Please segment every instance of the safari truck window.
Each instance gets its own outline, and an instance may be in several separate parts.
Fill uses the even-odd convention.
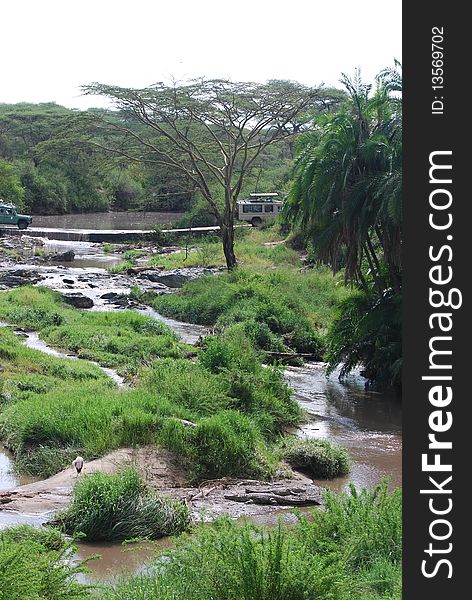
[[[262,213],[262,205],[260,204],[246,204],[244,205],[243,206],[243,212],[246,213]]]
[[[265,205],[264,208],[264,212],[269,213],[269,212],[273,212],[273,207],[274,209],[273,205]]]

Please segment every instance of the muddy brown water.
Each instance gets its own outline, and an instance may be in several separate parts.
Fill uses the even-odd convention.
[[[132,230],[139,229],[148,230],[159,224],[169,224],[178,221],[183,213],[175,212],[166,212],[149,211],[145,212],[112,212],[41,216],[37,216],[33,215],[33,223],[34,227],[47,227],[69,229],[87,229],[110,230]]]
[[[348,449],[352,462],[352,469],[348,477],[338,478],[332,481],[316,481],[316,483],[336,491],[346,489],[350,481],[358,488],[373,486],[385,478],[389,478],[391,487],[400,486],[402,481],[401,464],[402,435],[401,430],[401,403],[387,394],[365,389],[365,381],[358,372],[341,382],[337,379],[336,373],[327,378],[325,374],[325,366],[320,362],[286,369],[285,376],[297,400],[309,416],[307,422],[292,432],[300,436],[324,439],[340,444]],[[108,581],[118,576],[144,569],[144,564],[160,549],[172,547],[172,540],[164,539],[156,544],[135,548],[114,544],[99,545],[80,543],[76,559],[82,559],[93,554],[100,554],[103,558],[89,562],[91,573],[82,580],[95,583]],[[106,266],[110,266],[115,257],[105,254],[102,249],[93,244],[78,242],[61,242],[59,248],[74,249],[78,260],[81,255],[85,259],[78,272],[103,273]],[[145,309],[143,313],[165,322],[187,343],[195,343],[198,338],[206,333],[206,329],[200,326],[180,322],[161,316],[152,309]],[[0,489],[11,489],[26,482],[14,474],[12,456],[8,451],[0,446]],[[39,525],[48,519],[49,515],[25,515],[0,511],[0,528],[21,522]],[[50,348],[36,336],[29,334],[25,341],[32,347],[60,357],[65,354]],[[269,525],[274,524],[279,513],[274,513],[258,522]],[[282,510],[279,515],[289,519],[291,510]],[[113,310],[112,304],[95,307],[101,310]]]
[[[402,424],[401,404],[395,396],[366,389],[364,378],[357,372],[340,382],[336,372],[327,378],[325,372],[325,366],[321,363],[313,363],[301,368],[288,368],[285,373],[287,381],[294,392],[294,397],[310,416],[310,421],[293,432],[302,437],[323,439],[342,445],[348,449],[352,462],[352,469],[348,476],[330,481],[318,481],[314,482],[336,491],[346,489],[350,481],[358,488],[374,486],[385,478],[389,478],[391,487],[402,486]]]

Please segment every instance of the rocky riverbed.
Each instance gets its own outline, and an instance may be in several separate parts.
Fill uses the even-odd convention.
[[[279,510],[284,507],[316,506],[322,504],[322,488],[313,485],[312,481],[301,474],[295,473],[291,479],[280,479],[271,483],[254,480],[236,479],[227,478],[205,482],[198,487],[190,487],[186,485],[184,472],[172,454],[164,449],[153,447],[144,447],[139,449],[125,448],[114,451],[101,458],[86,463],[83,473],[90,474],[98,471],[108,473],[116,472],[120,467],[131,464],[137,468],[150,487],[158,490],[161,494],[177,498],[188,505],[194,520],[210,521],[221,515],[228,515],[235,519],[244,516],[254,517]],[[72,466],[47,479],[20,486],[10,490],[0,491],[0,510],[21,514],[36,515],[44,520],[68,505],[77,476]]]
[[[220,271],[220,268],[186,268],[166,270],[158,266],[147,266],[144,260],[137,259],[136,264],[118,273],[114,272],[109,268],[124,260],[124,253],[130,250],[129,246],[115,245],[105,253],[103,245],[84,242],[62,243],[24,235],[18,238],[8,236],[0,239],[0,291],[24,285],[39,285],[48,287],[62,293],[66,302],[78,308],[108,309],[110,305],[123,308],[144,308],[130,297],[130,290],[134,288],[146,292],[151,291],[158,294],[170,293],[183,286],[186,282],[202,276]],[[147,247],[139,248],[143,255],[150,258],[154,255],[174,252],[179,249],[173,246],[164,248]]]

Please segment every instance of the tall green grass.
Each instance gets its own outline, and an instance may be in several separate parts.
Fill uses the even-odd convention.
[[[282,373],[273,367],[263,368],[259,354],[241,332],[233,328],[218,338],[209,341],[207,349],[200,352],[200,360],[195,363],[188,360],[164,358],[140,369],[137,386],[126,390],[117,389],[99,368],[82,362],[52,357],[24,347],[11,331],[0,329],[0,350],[4,359],[3,384],[0,392],[3,402],[0,412],[0,435],[14,451],[19,469],[32,475],[49,476],[69,465],[74,456],[80,454],[90,460],[116,448],[158,443],[176,451],[175,439],[169,435],[176,418],[190,420],[197,424],[198,437],[181,437],[182,451],[176,450],[188,469],[188,476],[192,481],[213,476],[258,474],[267,478],[273,471],[274,459],[270,447],[273,436],[301,419],[301,412],[283,380]],[[211,426],[214,438],[211,450],[202,432]],[[231,429],[239,423],[249,435],[238,438]],[[208,459],[210,449],[216,461],[212,467]]]
[[[95,473],[78,480],[74,487],[72,502],[68,508],[53,519],[53,524],[70,535],[83,534],[88,541],[122,541],[128,539],[146,539],[151,540],[166,536],[178,534],[188,528],[190,521],[188,508],[177,500],[161,496],[146,488],[137,472],[129,466],[115,474]]]
[[[223,519],[212,526],[201,528],[194,537],[178,541],[176,550],[168,552],[164,561],[160,560],[152,571],[123,580],[104,596],[109,600],[155,600],[271,600],[349,600],[370,599],[399,600],[401,596],[401,491],[397,490],[390,494],[385,483],[374,490],[327,496],[326,511],[314,511],[311,519],[300,516],[298,524],[291,528],[281,524],[275,529],[236,524],[228,519]]]
[[[40,332],[41,338],[53,345],[75,353],[80,357],[96,361],[102,365],[118,367],[123,374],[135,374],[141,364],[150,362],[160,357],[181,357],[185,355],[186,346],[178,342],[175,334],[163,323],[132,311],[108,312],[79,311],[63,305],[60,295],[45,288],[22,287],[0,295],[0,318],[16,325],[32,328]]]
[[[37,600],[41,599],[52,600],[77,600],[91,597],[89,586],[78,583],[76,576],[84,572],[85,568],[83,563],[73,566],[70,561],[75,549],[70,543],[66,543],[56,530],[44,529],[39,529],[29,526],[21,525],[0,531],[0,600]]]
[[[150,301],[155,308],[164,314],[185,321],[203,324],[216,324],[217,330],[221,330],[233,324],[242,323],[247,336],[262,349],[274,351],[293,350],[321,355],[324,345],[323,337],[332,320],[334,307],[351,293],[326,269],[313,270],[302,274],[296,271],[284,270],[258,272],[252,268],[239,268],[233,272],[204,277],[188,283],[177,294],[154,297]]]
[[[183,459],[192,482],[229,476],[267,479],[274,473],[277,462],[273,453],[265,442],[260,430],[251,418],[237,411],[228,410],[219,412],[213,416],[202,419],[195,428],[189,428],[174,420],[166,422],[160,433],[159,438],[162,444],[172,450]]]
[[[311,476],[316,479],[330,479],[348,474],[350,469],[350,459],[347,450],[339,445],[333,444],[326,440],[308,439],[304,439],[293,437],[286,437],[280,449],[281,455],[293,468],[309,472]]]

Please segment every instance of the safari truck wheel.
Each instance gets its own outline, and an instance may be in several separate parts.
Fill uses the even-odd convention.
[[[28,225],[27,221],[23,220],[20,220],[18,223],[18,228],[21,229],[27,229]]]
[[[251,221],[252,226],[254,227],[258,227],[262,223],[262,219],[259,217],[253,217]]]

